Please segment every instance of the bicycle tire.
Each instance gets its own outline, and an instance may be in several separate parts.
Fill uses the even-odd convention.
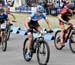
[[[7,48],[7,36],[5,36],[5,40],[1,42],[2,44],[2,51],[4,51],[5,52]]]
[[[37,60],[39,64],[40,65],[47,65],[48,61],[49,63],[50,54],[50,50],[49,46],[46,41],[43,40],[40,44],[40,46],[38,46],[37,53]],[[41,44],[41,43],[46,45],[47,49],[47,57],[45,63],[41,63],[39,56],[40,50],[39,52]],[[38,41],[38,43],[39,43],[39,42]]]
[[[31,53],[31,58],[30,59],[26,59],[25,55],[27,51],[27,49],[25,49],[26,42],[28,41],[28,38],[26,38],[23,45],[23,54],[24,58],[27,62],[31,61],[32,57],[33,57],[33,53]]]
[[[9,40],[11,32],[9,31],[11,30],[8,30],[7,35],[7,40]]]
[[[55,48],[58,50],[62,50],[63,46],[62,47],[60,43],[60,47],[58,47],[57,43],[58,45],[58,41],[59,40],[60,42],[60,39],[59,39],[58,40],[57,39],[57,37],[59,34],[57,33],[61,33],[61,31],[57,31],[55,34],[54,43]],[[61,36],[58,37],[59,38],[61,38],[59,37]]]
[[[69,41],[69,45],[70,49],[72,52],[73,53],[75,53],[75,39],[73,39],[74,38],[73,35],[73,34],[72,34]],[[73,42],[71,41],[71,37],[73,40]],[[75,34],[74,34],[74,35],[75,35]]]

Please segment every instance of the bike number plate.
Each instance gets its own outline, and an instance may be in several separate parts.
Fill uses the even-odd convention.
[[[5,29],[6,27],[6,25],[5,24],[1,24],[1,29]]]

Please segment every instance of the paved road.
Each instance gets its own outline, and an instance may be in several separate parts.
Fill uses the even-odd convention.
[[[23,57],[23,51],[22,53],[23,44],[25,37],[26,36],[22,36],[15,34],[11,34],[11,37],[9,41],[8,42],[8,47],[6,52],[2,52],[1,47],[0,48],[0,65],[38,65],[36,57],[36,55],[34,55],[32,61],[30,63],[25,61]],[[48,64],[49,65],[75,65],[75,54],[71,53],[71,51],[69,49],[68,45],[61,51],[59,51],[54,48],[54,44],[53,41],[48,41],[48,42],[50,46],[51,55],[50,56],[50,60]]]

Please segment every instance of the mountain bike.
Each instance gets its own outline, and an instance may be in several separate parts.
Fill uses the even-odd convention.
[[[63,34],[64,43],[67,43],[68,41],[70,49],[74,54],[75,52],[75,26],[74,25],[70,25],[67,29],[64,30],[64,36]],[[61,30],[60,30],[56,32],[55,35],[54,44],[56,49],[58,50],[62,50],[63,46],[61,46]]]
[[[39,65],[46,65],[48,63],[50,56],[50,49],[48,44],[45,40],[43,36],[48,33],[51,33],[51,31],[47,31],[46,29],[44,34],[39,34],[36,30],[35,32],[32,28],[32,33],[33,39],[31,43],[32,43],[31,47],[32,45],[31,50],[31,58],[30,59],[26,59],[25,53],[26,55],[27,51],[27,48],[25,47],[27,43],[28,39],[27,37],[25,40],[23,46],[23,54],[24,58],[26,61],[30,61],[32,58],[34,53],[36,53],[37,57],[37,62],[38,60]],[[40,55],[41,55],[41,56],[40,57]],[[43,57],[42,58],[42,56],[43,56]],[[45,56],[46,56],[46,57],[45,58]],[[42,59],[43,58],[45,59]],[[45,61],[42,61],[43,60]]]

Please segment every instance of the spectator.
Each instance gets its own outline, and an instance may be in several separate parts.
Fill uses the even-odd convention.
[[[4,6],[5,4],[4,5],[4,0],[0,0],[0,7]]]
[[[54,6],[57,8],[59,8],[59,1],[57,1]]]
[[[6,6],[8,6],[13,7],[14,5],[15,0],[8,0],[5,2],[7,2]]]
[[[47,2],[43,2],[39,4],[42,5],[44,8],[48,16],[49,13],[48,8],[48,7],[53,5],[53,3],[51,2],[45,3]]]

